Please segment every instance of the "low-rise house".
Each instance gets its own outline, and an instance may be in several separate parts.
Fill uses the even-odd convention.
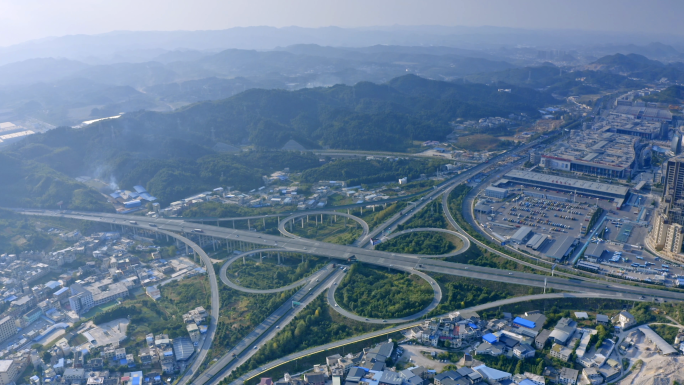
[[[621,327],[622,329],[626,329],[635,325],[636,323],[634,316],[630,314],[630,313],[624,310],[617,315],[615,324]]]
[[[543,350],[550,336],[551,331],[547,329],[542,329],[539,333],[535,339],[535,347],[539,350]]]
[[[593,368],[584,368],[582,371],[582,377],[592,385],[598,385],[604,382],[604,379],[597,369],[592,367]]]
[[[456,380],[463,378],[463,376],[455,371],[450,370],[437,374],[434,378],[434,385],[453,385]]]
[[[200,332],[198,326],[193,322],[187,324],[186,328],[189,334],[190,338],[192,342],[198,342],[200,338]]]
[[[572,349],[566,347],[560,344],[554,344],[551,349],[550,354],[553,357],[561,360],[566,362],[569,360],[570,356],[572,353]]]
[[[339,359],[343,357],[339,354],[336,354],[331,356],[326,357],[326,364],[330,367],[337,366],[339,363]]]
[[[402,377],[399,373],[387,370],[385,371],[384,371],[379,380],[378,385],[402,385],[403,381]],[[321,385],[323,384],[319,384],[317,385]]]
[[[198,307],[194,309],[183,315],[183,319],[185,323],[189,323],[193,322],[198,325],[206,321],[208,314],[203,307]]]
[[[609,317],[607,315],[597,314],[596,316],[596,320],[595,320],[597,324],[607,325],[610,321]]]
[[[559,379],[559,373],[555,368],[551,367],[545,367],[542,374],[543,375],[545,379],[547,379],[553,383],[557,383]]]
[[[92,372],[102,371],[104,368],[104,360],[101,358],[95,358],[88,360],[86,364],[84,365],[84,369],[87,371],[94,371]]]
[[[78,383],[82,383],[85,377],[85,372],[83,368],[67,368],[64,372],[62,378],[72,384]]]
[[[478,372],[468,367],[463,367],[455,371],[459,374],[470,381],[471,384],[476,384],[482,382],[483,378],[481,374]]]
[[[620,368],[616,367],[612,367],[608,365],[604,365],[598,369],[599,373],[602,375],[606,382],[612,382],[621,376],[621,372]]]
[[[325,385],[326,380],[326,376],[323,374],[305,374],[304,376],[304,380],[310,385]]]
[[[577,382],[577,378],[579,374],[579,371],[574,369],[566,368],[562,368],[559,372],[559,383],[564,384],[571,385],[575,385]]]
[[[117,348],[119,349],[115,349],[114,356],[114,358],[116,361],[120,361],[126,359],[126,349],[124,348]]]
[[[530,345],[522,343],[520,343],[513,348],[513,355],[519,359],[523,360],[521,359],[531,358],[535,356],[535,349],[530,346]]]
[[[504,343],[499,342],[489,343],[491,342],[483,342],[476,348],[475,353],[477,355],[489,355],[493,357],[497,357],[504,353],[505,347]]]
[[[492,368],[488,367],[485,365],[481,365],[472,369],[481,374],[484,379],[491,383],[494,382],[501,382],[507,380],[511,380],[512,376],[511,373],[505,372]]]
[[[569,318],[565,317],[559,320],[555,327],[551,332],[549,336],[555,343],[565,345],[570,339],[576,330],[577,328],[577,322]]]
[[[544,376],[528,372],[525,372],[524,375],[527,379],[531,381],[534,385],[545,385],[545,380]]]

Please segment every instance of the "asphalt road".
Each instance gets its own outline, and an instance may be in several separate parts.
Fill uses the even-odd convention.
[[[440,285],[431,277],[426,274],[416,270],[401,268],[400,270],[412,274],[416,274],[429,283],[433,287],[434,294],[432,302],[424,309],[418,313],[400,318],[390,319],[382,319],[362,317],[347,310],[338,305],[335,299],[335,293],[338,287],[338,284],[333,284],[332,288],[328,291],[327,300],[332,309],[346,317],[354,320],[367,323],[384,324],[392,324],[403,323],[419,319],[433,310],[438,306],[442,298],[442,293]]]
[[[408,329],[422,324],[423,320],[402,325],[380,330],[308,349],[279,358],[245,374],[229,384],[231,385],[241,385],[248,381],[253,379],[269,370],[281,365],[295,360],[331,349],[381,336]],[[535,300],[548,299],[573,298],[613,298],[610,296],[589,293],[552,293],[510,298],[459,310],[462,311],[479,311],[498,307],[510,304]]]
[[[183,242],[194,250],[199,256],[203,262],[208,275],[211,293],[211,317],[209,326],[203,344],[197,353],[197,357],[193,362],[190,367],[178,381],[178,385],[185,385],[190,380],[192,373],[196,372],[206,357],[215,337],[216,327],[219,316],[220,305],[217,280],[211,260],[204,250],[192,241],[184,236],[169,231],[157,230],[161,233],[175,238]]]
[[[501,252],[490,247],[472,237],[471,235],[464,231],[454,219],[448,207],[448,197],[453,189],[453,187],[442,196],[442,203],[443,211],[449,222],[453,227],[461,232],[469,239],[478,246],[502,257],[533,269],[547,273],[551,273],[552,269],[534,264]],[[474,219],[473,205],[473,201],[479,190],[483,189],[489,181],[495,178],[503,172],[500,170],[498,174],[493,174],[478,186],[470,191],[465,200],[462,209],[462,213],[464,220],[470,224],[475,229],[480,229]],[[569,277],[576,277],[577,274],[561,271],[558,269],[579,271],[563,265],[557,265],[554,271],[554,275]],[[608,281],[620,282],[620,280],[616,278],[601,277],[593,273],[582,271],[583,274],[605,279],[587,279],[598,283]],[[529,255],[523,255],[517,250],[504,246],[508,250],[512,253],[519,254],[527,258],[536,259],[551,266],[552,263]],[[479,232],[494,243],[499,243],[494,239],[486,232],[481,231]],[[502,171],[506,172],[516,165],[512,164]]]
[[[421,264],[426,268],[419,268],[425,270],[428,266],[441,273],[448,271],[452,274],[463,276],[465,269],[471,269],[470,272],[478,271],[483,279],[493,280],[526,285],[539,286],[535,283],[546,276],[527,273],[511,272],[504,270],[465,265],[433,259],[426,259],[415,256],[392,253],[350,246],[331,244],[323,242],[298,238],[293,239],[241,230],[221,228],[204,224],[193,224],[194,227],[203,230],[202,235],[232,240],[238,240],[251,243],[282,248],[291,251],[307,253],[327,257],[345,260],[354,255],[359,261],[385,267],[392,265],[409,269]],[[608,285],[604,282],[579,278],[548,277],[548,286],[562,290],[601,293],[625,292],[672,300],[684,300],[684,293],[667,291],[637,286],[614,284]],[[46,216],[44,215],[90,220],[152,230],[159,229],[186,232],[188,224],[178,220],[139,217],[136,224],[130,224],[131,217],[113,214],[73,213],[61,213],[57,211],[24,210],[20,213]],[[506,255],[484,245],[480,245],[499,255]],[[471,242],[480,243],[469,236]],[[150,227],[149,223],[154,224],[158,227]],[[448,218],[453,221],[449,213]],[[454,220],[453,225],[457,225]],[[526,264],[515,259],[522,264]]]
[[[620,285],[606,285],[580,279],[554,278],[525,273],[514,273],[503,270],[483,268],[433,260],[424,260],[417,257],[332,244],[299,238],[285,240],[279,237],[238,230],[221,228],[200,224],[186,223],[177,219],[164,219],[140,217],[133,218],[139,223],[130,223],[132,217],[113,214],[81,213],[34,210],[16,210],[27,215],[44,215],[96,221],[116,225],[126,226],[164,233],[179,238],[168,231],[193,234],[190,228],[199,229],[202,235],[281,248],[286,250],[336,258],[346,259],[353,255],[360,261],[377,265],[406,269],[416,268],[461,276],[534,286],[544,286],[543,280],[547,279],[547,286],[567,290],[586,291],[585,295],[636,299],[647,298],[666,298],[672,300],[684,300],[684,295],[654,289]],[[505,153],[470,169],[436,187],[412,208],[399,213],[370,233],[358,244],[362,246],[369,241],[372,236],[379,234],[386,229],[408,221],[410,217],[439,195],[444,194],[442,203],[447,217],[455,228],[459,228],[451,216],[446,205],[448,194],[452,188],[494,163],[507,157],[528,149],[537,143],[532,143],[516,149],[510,153]],[[525,263],[481,244],[466,234],[468,238],[493,252],[521,263]],[[238,219],[247,219],[247,216],[238,218],[203,218],[198,220],[216,221]],[[212,269],[208,268],[211,282],[216,286],[216,279]],[[215,308],[218,314],[218,295],[212,297],[212,305],[216,297],[216,306],[212,306],[212,316]],[[206,338],[205,346],[210,346],[214,331],[210,329],[212,338]],[[248,218],[252,219],[281,216],[278,214]],[[535,269],[544,269],[534,265],[528,264]],[[197,359],[197,367],[203,359]],[[337,207],[332,209],[341,209],[346,207]],[[186,381],[184,376],[182,384]],[[207,266],[211,266],[210,260]]]
[[[283,303],[277,310],[270,315],[250,333],[224,355],[216,361],[196,379],[193,381],[193,385],[216,384],[229,375],[236,368],[243,364],[257,352],[264,342],[270,340],[283,328],[292,321],[296,315],[325,290],[329,288],[334,281],[339,280],[343,273],[340,269],[333,269],[330,264],[326,270],[327,275],[318,282],[311,280],[288,300]],[[294,300],[302,304],[295,307],[291,306]]]
[[[415,206],[411,208],[406,208],[377,227],[372,231],[366,239],[359,243],[362,248],[371,238],[375,238],[386,229],[393,229],[397,226],[406,222],[417,212],[423,208],[434,199],[459,184],[466,181],[483,170],[511,156],[514,156],[531,148],[537,145],[540,140],[536,140],[523,146],[516,148],[509,152],[505,152],[493,158],[486,162],[473,167],[455,176],[436,186],[417,202]],[[374,202],[372,204],[378,204],[384,201]],[[412,196],[423,194],[419,193]]]
[[[354,243],[355,245],[366,239],[369,233],[369,225],[362,219],[356,216],[350,214],[334,212],[327,210],[325,211],[309,211],[296,213],[280,221],[278,228],[281,234],[291,238],[302,238],[294,234],[293,234],[286,230],[286,225],[294,220],[294,219],[310,215],[333,215],[348,218],[360,224],[363,230],[362,234]],[[294,221],[293,226],[297,226],[297,221]]]
[[[257,249],[233,256],[226,261],[221,268],[219,275],[222,282],[233,289],[244,292],[255,294],[265,294],[276,293],[290,290],[300,286],[311,280],[311,276],[303,278],[293,283],[279,288],[271,289],[253,289],[241,286],[228,279],[227,274],[227,270],[230,265],[237,260],[242,258],[244,256],[254,254],[260,252],[271,252],[283,249]],[[314,275],[319,276],[324,269]],[[317,279],[321,277],[313,277]]]
[[[404,235],[416,232],[438,232],[448,234],[454,236],[458,238],[463,242],[463,246],[456,250],[446,254],[437,255],[417,254],[413,254],[416,256],[422,258],[442,258],[454,256],[458,255],[468,250],[470,246],[470,242],[468,238],[460,233],[451,230],[439,228],[413,228],[411,229],[403,230],[389,235],[384,238],[387,239],[392,239],[402,235]]]

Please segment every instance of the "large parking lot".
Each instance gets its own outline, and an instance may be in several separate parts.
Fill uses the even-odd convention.
[[[586,259],[590,262],[600,264],[603,272],[629,279],[655,283],[662,283],[669,286],[674,285],[677,278],[684,277],[684,269],[677,263],[664,260],[642,250],[637,244],[642,242],[648,231],[645,227],[619,221],[609,216],[601,229],[593,239],[585,254]],[[619,242],[623,239],[628,239],[628,242]]]
[[[533,233],[545,235],[549,238],[540,248],[535,250],[523,244],[511,246],[520,248],[533,255],[542,256],[552,247],[554,241],[568,237],[580,239],[578,248],[589,239],[584,235],[592,229],[586,229],[597,204],[606,214],[606,219],[600,228],[606,227],[608,231],[600,233],[606,241],[614,242],[621,251],[623,244],[643,246],[643,240],[647,232],[645,221],[651,212],[648,196],[636,195],[631,196],[619,211],[612,200],[589,197],[575,194],[529,187],[517,186],[509,189],[510,195],[503,201],[486,197],[482,192],[478,201],[481,209],[475,211],[475,218],[493,238],[503,241],[509,240],[521,227],[526,226],[532,228]]]

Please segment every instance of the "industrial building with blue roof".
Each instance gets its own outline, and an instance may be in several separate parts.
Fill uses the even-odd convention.
[[[536,327],[536,323],[532,321],[520,317],[516,317],[513,322],[514,325],[517,326],[525,327],[530,329],[534,329]]]

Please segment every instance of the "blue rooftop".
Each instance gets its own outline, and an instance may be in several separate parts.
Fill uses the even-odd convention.
[[[468,326],[474,329],[479,329],[479,328],[476,324],[472,323],[469,323]]]
[[[526,379],[524,380],[520,382],[519,381],[519,385],[535,385],[537,384],[529,379]]]
[[[140,193],[147,192],[147,190],[143,187],[139,185],[137,185],[133,187],[136,191],[136,192]]]
[[[536,324],[536,323],[520,317],[516,317],[513,322],[514,324],[525,327],[531,329],[535,328]]]
[[[481,338],[487,342],[491,344],[495,343],[499,340],[498,339],[495,334],[490,333],[485,335]]]

